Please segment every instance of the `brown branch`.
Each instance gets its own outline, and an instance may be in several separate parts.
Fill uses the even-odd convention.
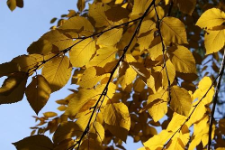
[[[160,27],[160,21],[157,10],[155,4],[154,2],[154,7],[156,15],[157,21],[157,26],[159,33],[159,34],[161,41],[162,46],[163,60],[163,70],[164,68],[166,73],[168,85],[169,99],[169,104],[171,100],[170,88],[171,89],[170,85],[171,85],[169,77],[168,70],[166,65],[165,54],[165,46],[163,42],[163,39]]]
[[[174,2],[171,0],[169,5],[169,9],[167,15],[168,16],[172,15],[171,14],[172,9]]]
[[[222,62],[220,68],[218,81],[216,86],[215,93],[213,97],[213,105],[211,114],[209,126],[209,130],[208,143],[207,150],[210,150],[212,134],[212,127],[214,119],[214,116],[216,105],[218,101],[218,93],[220,88],[222,76],[223,76],[224,69],[225,63],[225,49],[224,47],[224,52]]]
[[[79,149],[81,143],[85,135],[89,132],[90,126],[90,124],[96,110],[100,108],[97,108],[98,104],[100,103],[103,96],[107,95],[108,89],[108,87],[113,77],[113,75],[120,64],[120,62],[124,59],[125,55],[134,39],[138,32],[143,21],[143,20],[149,11],[152,5],[153,6],[155,4],[155,0],[153,0],[146,10],[144,14],[140,17],[140,20],[127,46],[124,47],[123,53],[121,57],[119,59],[117,63],[111,72],[108,82],[107,82],[105,87],[95,105],[93,108],[94,109],[91,114],[90,118],[86,127],[85,130],[81,136],[81,137],[77,143],[69,148],[68,150],[72,150],[74,147],[78,145],[77,149]]]

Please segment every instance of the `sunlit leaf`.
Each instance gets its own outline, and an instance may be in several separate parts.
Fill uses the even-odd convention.
[[[205,35],[205,40],[204,42],[206,50],[206,55],[209,54],[215,53],[219,51],[224,47],[225,43],[225,30],[220,30],[216,31],[207,31],[207,33]]]
[[[93,59],[92,58],[88,65],[89,67],[92,66],[104,67],[107,63],[111,62],[115,59],[115,55],[118,50],[114,47],[103,47],[105,48],[98,49],[96,54]]]
[[[162,20],[160,28],[161,28],[162,35],[164,40],[168,43],[174,43],[181,44],[185,44],[189,43],[187,41],[187,37],[185,29],[185,25],[177,18],[171,17],[164,17]]]
[[[113,29],[109,31],[104,33],[98,38],[97,43],[99,45],[108,47],[106,46],[113,46],[120,41],[121,37],[122,37],[123,29],[121,28],[117,29],[116,27],[115,29]]]
[[[92,3],[94,4],[89,4],[89,16],[93,18],[95,22],[95,26],[97,27],[101,27],[106,26],[110,24],[108,20],[106,15],[105,14],[105,10],[106,12],[109,8],[110,10],[110,6],[106,5],[108,4],[96,3]]]
[[[170,106],[173,111],[179,114],[186,116],[188,116],[189,112],[191,108],[192,100],[191,102],[191,97],[188,92],[184,89],[177,86],[173,86],[172,88],[171,86],[171,99]]]
[[[56,91],[63,87],[68,81],[71,76],[71,74],[72,68],[69,60],[67,56],[62,56],[64,57],[57,57],[53,59],[47,63],[45,65],[42,71],[43,76],[44,76],[50,85],[52,92]]]
[[[128,132],[130,129],[130,117],[128,109],[126,105],[122,103],[113,103],[105,106],[104,111],[104,120],[107,125],[108,125],[107,127],[110,131],[113,134],[119,138],[124,141],[126,141],[127,136]]]
[[[70,53],[70,60],[73,66],[76,67],[81,67],[87,64],[91,58],[92,56],[95,52],[96,51],[95,42],[92,38],[88,38],[76,45],[71,49],[69,55]]]
[[[211,8],[204,12],[198,20],[196,24],[198,26],[202,28],[211,29],[214,27],[222,25],[225,21],[225,13],[221,10],[217,8]]]
[[[37,114],[46,104],[50,96],[51,92],[51,90],[48,83],[44,77],[40,75],[37,76],[32,78],[32,81],[28,86],[25,92],[27,97],[28,101],[33,109],[36,113]]]
[[[189,51],[186,47],[180,46],[176,46],[178,47],[172,47],[169,49],[171,56],[171,60],[176,70],[176,71],[186,73],[196,73],[195,60],[191,52],[192,51]]]

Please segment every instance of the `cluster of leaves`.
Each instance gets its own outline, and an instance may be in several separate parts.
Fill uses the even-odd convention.
[[[128,135],[134,138],[134,142],[142,142],[144,146],[139,150],[170,149],[200,149],[207,148],[221,149],[225,147],[223,138],[225,134],[224,119],[214,122],[214,113],[224,67],[225,56],[220,50],[224,48],[225,38],[225,5],[217,0],[211,1],[204,0],[197,2],[192,0],[96,0],[91,3],[86,11],[85,0],[78,0],[78,12],[71,10],[58,21],[57,25],[28,47],[28,55],[18,56],[11,61],[0,65],[0,77],[8,76],[0,89],[0,104],[6,104],[20,101],[25,93],[28,101],[33,109],[37,113],[46,105],[51,93],[60,90],[71,79],[71,83],[78,85],[78,89],[72,89],[67,98],[55,101],[60,105],[58,109],[63,112],[59,116],[54,112],[45,112],[43,117],[35,117],[39,124],[32,128],[32,135],[14,144],[18,150],[29,149],[55,150],[90,149],[112,149],[116,148],[124,149],[121,142],[126,140]],[[207,60],[210,55],[218,64],[222,55],[221,67],[217,68],[216,74],[203,77],[200,82],[196,83],[198,78],[196,66]],[[53,134],[52,141],[43,134],[48,131]],[[27,79],[32,76],[32,81],[26,87]],[[205,46],[205,57],[201,54]],[[205,70],[204,66],[199,68],[200,72]],[[50,21],[53,23],[58,18],[54,18]],[[156,128],[162,129],[158,134]],[[40,68],[41,73],[37,74]]]
[[[7,4],[9,8],[11,11],[15,10],[16,6],[17,7],[23,8],[24,4],[23,0],[7,0]]]

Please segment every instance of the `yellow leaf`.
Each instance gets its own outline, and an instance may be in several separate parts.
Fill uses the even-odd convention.
[[[179,129],[186,119],[188,117],[184,116],[183,116],[175,112],[174,111],[172,118],[169,123],[166,129],[168,131],[175,132]],[[186,124],[185,126],[187,127]]]
[[[43,113],[44,117],[49,118],[51,118],[57,116],[57,113],[53,112],[47,112]]]
[[[118,50],[117,48],[113,47],[105,47],[97,50],[97,54],[94,57],[89,63],[87,67],[96,66],[100,67],[104,67],[107,63],[111,62],[116,59],[114,58],[116,57],[115,55]]]
[[[27,137],[15,143],[12,144],[18,149],[16,150],[52,150],[53,148],[53,144],[49,138],[43,135],[37,135],[33,136]]]
[[[119,42],[122,36],[123,30],[122,28],[117,29],[116,27],[115,29],[113,29],[109,31],[102,34],[97,40],[97,44],[101,46],[107,47],[109,46],[113,46]]]
[[[78,16],[73,16],[75,17],[72,17],[66,21],[63,25],[59,27],[59,29],[68,30],[75,30],[80,31],[80,33],[78,32],[80,34],[86,36],[92,35],[94,31],[94,28],[90,22],[86,18]]]
[[[104,75],[103,74],[105,73],[104,69],[103,69],[99,67],[89,67],[91,68],[87,68],[84,72],[79,82],[77,83],[82,87],[87,88],[91,88],[99,82],[100,82],[103,77],[104,79]]]
[[[13,11],[16,7],[16,0],[7,0],[7,4],[10,10]]]
[[[196,24],[198,26],[201,28],[212,29],[214,27],[222,25],[225,21],[225,13],[219,9],[217,8],[213,8],[209,9],[202,14],[198,20]]]
[[[69,60],[67,56],[63,56],[61,57],[57,57],[53,59],[52,59],[44,65],[44,67],[42,71],[43,76],[44,76],[49,83],[51,88],[52,92],[56,91],[62,88],[68,81],[71,75],[72,68]]]
[[[24,73],[15,73],[17,74],[10,75],[4,82],[1,88],[0,89],[0,104],[5,104],[14,103],[19,101],[22,100],[25,89],[26,84],[28,76]]]
[[[93,18],[95,22],[95,26],[97,27],[101,27],[110,25],[110,24],[108,20],[106,15],[105,14],[105,10],[106,12],[109,8],[110,10],[110,6],[106,5],[108,4],[98,3],[92,3],[94,4],[89,4],[89,16]]]
[[[204,77],[199,83],[198,88],[193,95],[193,100],[197,99],[199,100],[194,103],[197,103],[201,98],[202,100],[201,104],[205,105],[211,103],[212,99],[213,99],[214,91],[214,87],[213,87],[208,91],[209,87],[212,85],[212,80],[208,77]],[[207,94],[205,97],[203,97],[207,91],[209,92]]]
[[[38,64],[37,60],[35,58],[28,55],[23,55],[19,56],[13,59],[12,62],[17,63],[20,67],[20,71],[25,72],[29,72],[29,74],[30,76],[33,72],[35,70],[31,71],[30,72],[29,70],[31,70],[35,68]]]
[[[53,46],[49,41],[45,40],[39,40],[35,42],[34,42],[28,47],[27,52],[30,54],[36,53],[37,54],[41,54],[45,55],[52,52],[53,50]]]
[[[13,62],[9,62],[1,64],[0,65],[0,77],[5,76],[7,76],[11,74],[11,73],[18,72],[20,69],[19,65],[17,63]]]
[[[186,73],[196,73],[195,60],[192,54],[193,53],[189,51],[186,47],[182,46],[177,46],[175,47],[176,46],[172,47],[168,50],[171,55],[171,60],[176,70],[176,71]]]
[[[182,12],[186,14],[192,15],[193,12],[196,6],[196,0],[176,0],[175,2],[175,6],[176,4],[177,6],[180,10]]]
[[[144,146],[150,148],[148,149],[155,150],[162,149],[162,148],[164,145],[169,139],[173,134],[173,132],[169,132],[166,130],[162,130],[159,134],[154,136],[148,140],[149,141],[144,142]]]
[[[46,40],[50,42],[52,44],[58,47],[59,50],[63,50],[69,47],[73,44],[73,40],[65,35],[61,32],[58,30],[52,30],[48,32],[43,35],[40,39],[41,40]]]
[[[141,37],[140,35],[138,38],[137,44],[138,42],[139,46],[141,53],[145,50],[147,50],[149,47],[154,38],[154,34],[155,30],[152,30],[144,34],[143,33]]]
[[[169,76],[170,84],[172,84],[174,80],[176,75],[176,71],[174,66],[169,59],[166,61],[167,73],[168,71],[168,77],[167,75],[165,66],[162,71],[163,82],[162,80],[162,82],[164,87],[167,88],[168,86],[168,78]],[[156,82],[158,82],[157,79]]]
[[[188,116],[189,113],[191,108],[192,102],[190,94],[184,89],[177,86],[173,86],[172,88],[171,86],[171,99],[170,106],[173,111],[181,115]]]
[[[133,69],[130,67],[126,69],[125,75],[124,75],[122,80],[120,84],[121,84],[122,88],[123,89],[124,89],[133,82],[137,75],[137,74],[134,69]]]
[[[77,115],[78,112],[84,107],[86,103],[92,100],[97,100],[100,96],[102,94],[103,90],[104,89],[106,85],[105,84],[99,85],[94,89],[85,89],[81,88],[79,91],[79,93],[74,93],[65,98],[69,100],[69,104],[67,109],[65,113],[66,115],[73,116]],[[110,97],[111,99],[113,95],[114,95],[116,87],[115,84],[111,83],[110,83],[108,87],[107,98],[106,96],[104,102],[105,104]]]
[[[149,96],[147,101],[147,105],[146,108],[147,108],[150,115],[155,122],[159,121],[162,117],[164,117],[167,112],[168,106],[167,108],[168,96],[168,92],[164,90],[162,90],[158,91],[158,92],[154,94]]]
[[[156,28],[156,23],[151,20],[146,20],[142,22],[139,32],[139,36],[142,36],[140,35],[145,34],[155,28]]]
[[[151,43],[150,48],[148,48],[149,56],[153,61],[157,59],[160,55],[163,55],[162,48],[161,38],[158,36],[154,38]]]
[[[91,126],[90,133],[92,133],[96,134],[97,138],[97,141],[100,143],[102,143],[105,137],[105,130],[103,126],[101,126],[103,125],[98,122],[94,122]]]
[[[51,92],[51,90],[48,83],[44,77],[40,75],[39,75],[32,78],[32,81],[28,86],[25,92],[27,97],[28,101],[30,104],[33,110],[38,114],[38,113],[46,104],[50,96]]]
[[[81,131],[85,131],[85,130],[87,126],[89,121],[90,121],[90,124],[94,123],[95,119],[94,118],[96,117],[93,117],[91,118],[92,111],[90,110],[89,110],[79,113],[79,115],[77,119],[76,123],[79,127],[81,130]],[[95,112],[93,116],[96,116],[96,112]]]
[[[167,44],[173,43],[180,44],[187,44],[187,37],[186,33],[185,26],[178,18],[170,17],[164,17],[162,20],[161,24],[160,26],[163,38]]]
[[[153,0],[134,0],[134,3],[131,14],[130,13],[130,18],[133,19],[135,19],[142,16],[149,5],[152,1]]]
[[[207,31],[207,33],[205,35],[205,39],[204,43],[206,50],[206,55],[218,52],[219,51],[224,47],[225,43],[225,30],[214,30],[212,31]]]
[[[96,51],[95,42],[92,38],[87,38],[89,39],[86,39],[73,47],[70,51],[69,56],[70,54],[70,60],[73,66],[76,67],[81,67],[87,64],[91,58],[92,56],[95,52]]]
[[[85,0],[78,0],[77,3],[77,7],[80,12],[84,10],[85,6]]]
[[[83,132],[75,122],[69,121],[70,122],[66,122],[59,125],[55,132],[53,136],[53,140],[54,144],[56,144],[60,143],[65,140],[68,139],[69,139],[75,136],[80,136],[82,133]]]
[[[128,132],[130,129],[131,124],[130,117],[128,109],[126,105],[122,103],[111,103],[113,104],[109,104],[104,107],[104,116],[103,114],[104,121],[107,125],[107,127],[110,131],[113,134],[117,137],[124,141],[126,141],[127,136]]]

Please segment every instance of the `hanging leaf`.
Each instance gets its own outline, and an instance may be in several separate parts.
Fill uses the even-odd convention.
[[[53,144],[49,138],[43,135],[34,135],[36,136],[31,136],[23,139],[15,143],[12,144],[18,149],[16,150],[24,150],[28,149],[37,150],[53,150]]]
[[[163,38],[164,39],[167,44],[168,42],[168,44],[172,42],[173,43],[181,44],[185,44],[189,43],[187,41],[187,37],[185,29],[185,25],[178,19],[173,17],[164,17],[162,20],[161,24],[160,25],[161,30]]]
[[[78,16],[73,16],[75,17],[72,17],[68,20],[61,26],[60,25],[59,29],[68,30],[76,30],[78,34],[80,34],[86,36],[92,35],[94,31],[94,29],[91,23],[86,18]]]
[[[190,94],[184,89],[177,86],[173,86],[172,88],[171,86],[171,99],[170,106],[173,111],[181,115],[188,116],[192,105],[192,102]]]
[[[78,136],[82,135],[82,131],[79,127],[75,122],[69,121],[70,122],[66,122],[61,124],[60,125],[55,132],[53,136],[53,141],[55,144],[60,143],[65,140],[69,139],[75,136]]]
[[[180,46],[178,46],[174,47],[176,46],[172,47],[168,50],[170,52],[171,56],[171,60],[176,70],[176,71],[186,73],[196,73],[195,60],[191,52],[192,51],[189,51],[186,47]]]
[[[98,3],[92,3],[94,4],[89,4],[89,16],[93,18],[95,22],[95,27],[101,27],[110,25],[109,21],[108,20],[106,15],[105,14],[105,10],[106,12],[109,8],[110,10],[110,6],[106,5],[108,4]]]
[[[71,76],[72,67],[69,60],[67,56],[63,56],[61,57],[57,57],[53,59],[52,59],[47,63],[45,65],[42,71],[42,73],[43,75],[50,85],[52,92],[56,91],[60,89],[64,86],[65,86]]]
[[[159,121],[162,117],[164,117],[167,112],[168,106],[167,108],[168,96],[168,92],[164,90],[159,90],[161,91],[156,91],[158,92],[154,94],[149,96],[148,99],[146,109],[147,107],[148,111],[152,118],[155,122]]]
[[[72,48],[70,51],[69,56],[70,54],[70,60],[73,66],[76,67],[81,67],[87,64],[91,58],[92,56],[95,52],[96,51],[95,42],[92,38],[87,38],[89,39],[86,39],[73,47]]]
[[[113,29],[109,31],[102,34],[97,40],[97,44],[101,46],[107,47],[109,46],[113,46],[120,41],[121,37],[122,37],[123,29],[121,28],[117,29],[116,27],[115,29]]]
[[[28,86],[25,92],[27,97],[28,101],[30,104],[32,108],[35,112],[37,114],[46,104],[50,96],[51,92],[51,90],[48,83],[44,77],[40,75],[37,76],[32,78],[32,81]]]
[[[118,50],[119,49],[117,49],[114,47],[105,47],[100,49],[99,50],[98,48],[97,53],[91,61],[89,62],[88,67],[93,66],[103,67],[108,63],[113,62],[111,61],[115,60],[115,55]]]
[[[8,77],[4,82],[1,88],[0,89],[0,104],[8,104],[17,102],[21,100],[22,100],[25,89],[26,84],[28,76],[24,73],[20,72],[9,76]]]
[[[104,69],[103,69],[99,67],[91,67],[87,69],[86,69],[83,74],[79,82],[77,83],[82,87],[87,88],[91,88],[95,85],[100,81],[101,81],[101,79],[105,77],[104,74],[105,73]]]
[[[107,127],[110,131],[113,134],[119,138],[124,141],[126,141],[127,136],[128,132],[130,129],[130,125],[131,125],[130,121],[130,117],[128,109],[126,105],[122,103],[113,103],[105,106],[104,111],[104,117],[103,115],[104,121],[107,125]]]
[[[207,33],[205,35],[205,39],[204,43],[206,50],[206,55],[218,52],[219,51],[224,47],[225,43],[225,30],[218,30],[216,31],[207,31]]]
[[[86,2],[85,4],[85,0],[78,0],[77,3],[77,7],[80,12],[82,12],[84,10]]]
[[[33,53],[37,54],[41,54],[45,55],[52,52],[53,50],[53,46],[49,41],[45,40],[39,40],[35,42],[34,42],[28,47],[27,52],[30,54],[35,54]]]
[[[7,0],[7,4],[10,10],[13,11],[16,7],[16,0]]]
[[[1,64],[0,65],[0,77],[5,76],[7,76],[11,74],[11,73],[18,72],[20,69],[19,65],[17,63],[13,62],[9,62]]]
[[[219,9],[217,8],[213,8],[209,9],[202,14],[198,20],[196,24],[198,26],[201,28],[212,29],[214,27],[222,25],[225,21],[225,13]]]

